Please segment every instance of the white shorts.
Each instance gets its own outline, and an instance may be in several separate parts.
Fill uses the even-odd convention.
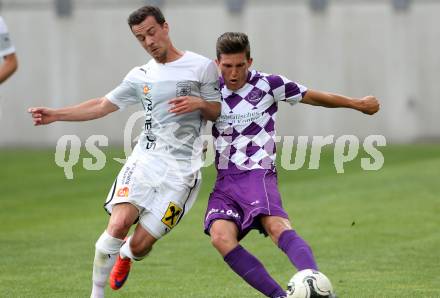
[[[196,199],[201,185],[201,175],[200,171],[190,176],[176,175],[176,171],[171,170],[163,160],[156,158],[140,157],[136,149],[122,168],[110,190],[104,207],[109,214],[111,214],[113,206],[120,203],[130,203],[136,207],[139,211],[139,222],[143,228],[149,232],[154,238],[159,239],[175,227],[192,206]]]

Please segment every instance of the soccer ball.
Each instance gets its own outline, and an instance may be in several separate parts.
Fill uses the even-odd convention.
[[[321,272],[310,269],[306,269],[296,273],[291,279],[288,284],[287,289],[287,298],[314,298],[323,297],[336,298],[336,295],[334,294],[332,286],[329,279]]]

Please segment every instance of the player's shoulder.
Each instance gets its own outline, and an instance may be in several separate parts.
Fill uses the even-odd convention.
[[[218,79],[217,67],[214,61],[204,56],[190,51],[186,51],[185,56],[185,62],[181,65],[188,67],[186,68],[191,69],[196,78],[201,81],[212,80],[214,77]]]
[[[7,25],[6,24],[2,16],[0,16],[0,33],[7,33],[8,31]]]
[[[190,51],[186,51],[185,54],[187,58],[187,59],[199,62],[200,63],[208,63],[212,62],[212,60],[200,54]]]
[[[186,51],[185,56],[187,62],[195,68],[200,70],[202,72],[209,68],[216,67],[214,61],[200,54],[195,53],[190,51]]]
[[[127,74],[124,79],[126,81],[132,82],[134,83],[142,81],[145,81],[145,76],[146,78],[147,73],[152,66],[151,61],[146,64],[138,66],[133,67]]]
[[[284,76],[279,74],[266,73],[262,72],[256,72],[255,77],[266,82],[271,87],[269,88],[273,89],[277,88],[291,81]]]
[[[270,82],[273,81],[272,74],[267,73],[256,70],[251,70],[250,73],[248,80],[248,83],[254,85],[254,86],[258,84],[260,87],[264,87],[261,85],[266,85],[268,89],[269,87],[270,89],[271,85]]]

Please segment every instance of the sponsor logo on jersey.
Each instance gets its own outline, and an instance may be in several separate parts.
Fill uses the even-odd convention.
[[[129,188],[126,186],[124,187],[122,187],[118,189],[117,194],[118,197],[128,197],[129,192]]]
[[[162,219],[162,221],[168,228],[172,229],[177,223],[179,219],[182,214],[182,210],[179,206],[172,202],[170,202],[166,211]]]
[[[258,102],[262,99],[263,95],[263,93],[262,91],[258,89],[254,89],[246,97],[249,102],[254,103]]]
[[[153,120],[152,111],[153,107],[151,91],[152,87],[151,83],[146,85],[144,85],[143,90],[144,95],[145,95],[143,103],[145,111],[145,120],[144,127],[146,139],[147,140],[146,149],[154,149],[156,145],[156,142],[157,138],[154,134],[152,130],[153,124]]]

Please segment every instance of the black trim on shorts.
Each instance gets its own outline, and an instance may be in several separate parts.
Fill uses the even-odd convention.
[[[193,190],[196,187],[197,183],[201,180],[199,179],[195,179],[195,183],[194,184],[190,189],[189,193],[186,200],[185,199],[185,203],[183,205],[182,213],[177,222],[176,221],[176,225],[178,224],[183,217],[185,213],[185,209],[187,201],[188,201],[191,194]]]
[[[115,191],[116,189],[117,181],[117,177],[114,182],[113,187],[112,194],[110,200],[104,203],[103,207],[106,213],[108,213],[110,216],[111,214],[106,208],[106,206],[113,200]]]

